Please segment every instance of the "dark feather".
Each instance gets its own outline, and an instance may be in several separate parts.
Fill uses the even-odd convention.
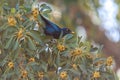
[[[52,36],[57,39],[59,38],[62,32],[63,32],[62,37],[66,35],[67,34],[71,33],[71,30],[67,28],[60,28],[60,27],[49,20],[47,19],[40,13],[41,18],[45,24],[44,33],[47,35]]]

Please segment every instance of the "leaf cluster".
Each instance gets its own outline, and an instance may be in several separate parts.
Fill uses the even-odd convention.
[[[110,67],[106,65],[106,58],[105,58],[101,56],[96,56],[99,54],[93,54],[93,51],[99,50],[100,49],[91,47],[91,43],[87,41],[85,42],[84,43],[80,41],[81,38],[71,34],[69,34],[64,37],[57,40],[51,40],[52,38],[45,35],[43,31],[43,26],[44,24],[41,19],[39,15],[38,15],[37,19],[32,18],[32,7],[31,7],[33,3],[28,3],[28,2],[21,5],[23,6],[16,5],[16,8],[11,8],[6,4],[2,5],[3,13],[5,13],[0,15],[4,18],[2,18],[2,26],[0,26],[0,79],[5,80],[9,79],[10,80],[73,80],[77,78],[81,80],[117,80],[117,79],[114,73],[110,68]],[[49,17],[49,13],[52,11],[51,7],[44,3],[39,6],[43,15]],[[9,25],[7,20],[9,16],[13,16],[17,22],[16,25],[12,26]],[[61,79],[60,74],[63,70],[67,72],[67,76],[65,79]],[[57,47],[58,44],[61,44],[65,46],[65,50],[64,51],[60,51]],[[96,78],[93,77],[93,73],[96,71],[100,72],[100,77],[96,79]],[[81,53],[78,52],[78,55],[74,55],[72,54],[75,49],[80,49]],[[9,62],[13,62],[13,67],[11,68],[8,64]],[[23,71],[27,71],[27,73],[22,74]],[[19,17],[15,16],[18,14],[22,16]],[[41,76],[40,76],[39,72],[42,72]],[[97,63],[101,62],[99,65]]]

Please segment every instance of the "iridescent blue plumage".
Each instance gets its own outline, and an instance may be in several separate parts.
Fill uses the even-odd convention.
[[[66,35],[67,34],[71,33],[71,30],[67,28],[61,28],[57,25],[52,22],[44,17],[44,16],[40,14],[41,18],[44,22],[45,24],[44,33],[47,35],[52,36],[57,39],[61,37],[60,36],[62,37]]]

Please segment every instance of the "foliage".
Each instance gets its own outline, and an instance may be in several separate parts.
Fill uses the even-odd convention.
[[[69,34],[64,37],[57,40],[51,40],[51,37],[46,36],[43,31],[43,27],[44,23],[42,21],[36,8],[32,8],[33,2],[29,2],[22,4],[24,5],[16,5],[16,7],[14,8],[10,8],[5,2],[2,6],[1,18],[2,24],[0,27],[0,79],[5,80],[57,80],[80,80],[78,79],[85,80],[117,80],[115,73],[111,70],[110,66],[111,66],[113,61],[111,57],[107,59],[101,56],[98,56],[98,54],[93,54],[93,51],[99,50],[99,49],[91,47],[91,43],[87,41],[83,43],[79,40],[82,38],[76,36],[72,34]],[[48,17],[50,16],[49,14],[52,10],[50,6],[45,3],[43,3],[43,4],[39,6],[41,12],[44,16]]]

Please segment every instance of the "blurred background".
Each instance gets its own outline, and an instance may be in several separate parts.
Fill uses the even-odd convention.
[[[45,3],[49,4],[53,9],[52,13],[50,14],[52,15],[51,20],[62,27],[65,26],[69,27],[71,29],[76,32],[78,36],[82,36],[82,41],[85,41],[86,39],[94,43],[96,43],[96,45],[102,45],[103,47],[102,52],[107,56],[112,56],[115,60],[115,64],[116,64],[114,68],[116,72],[117,71],[119,74],[120,62],[120,0],[37,0],[41,3],[37,3],[35,4]],[[15,2],[16,1],[17,3],[17,0],[13,0],[9,0],[11,6],[14,6]],[[24,0],[19,0],[21,3],[21,5]],[[28,0],[25,0],[26,1]]]

